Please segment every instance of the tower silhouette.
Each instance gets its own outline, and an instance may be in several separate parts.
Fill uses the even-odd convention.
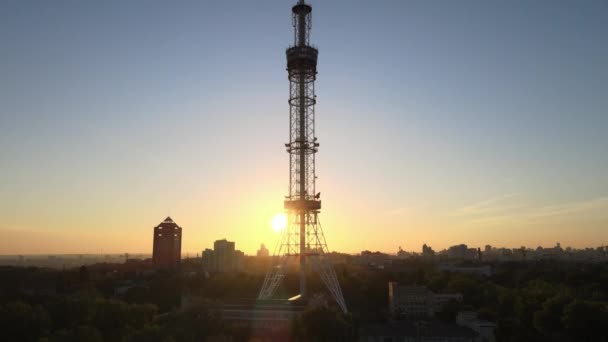
[[[319,144],[315,135],[315,109],[316,97],[314,87],[317,71],[318,50],[309,45],[312,7],[301,0],[292,7],[292,15],[294,31],[294,45],[286,50],[288,77],[290,84],[290,95],[289,99],[290,113],[290,140],[285,146],[290,158],[289,194],[285,197],[284,208],[288,216],[288,224],[282,233],[274,254],[278,263],[272,266],[266,275],[257,299],[270,299],[284,277],[289,260],[295,258],[299,260],[299,276],[300,296],[307,298],[306,273],[307,264],[319,274],[320,278],[343,311],[348,311],[334,270],[329,259],[327,246],[319,218],[319,213],[321,208],[320,193],[316,192],[315,154],[318,150]]]

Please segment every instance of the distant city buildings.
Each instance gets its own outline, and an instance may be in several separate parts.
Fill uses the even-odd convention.
[[[260,257],[268,257],[269,255],[269,251],[265,246],[264,244],[261,244],[260,248],[257,252],[257,256]]]
[[[456,259],[474,261],[479,261],[481,256],[479,249],[475,248],[470,248],[465,244],[462,244],[449,247],[447,251],[447,255],[448,259]]]
[[[463,299],[462,294],[458,293],[434,293],[424,286],[418,286],[400,285],[396,282],[388,282],[389,294],[389,309],[392,315],[396,316],[415,317],[434,317],[436,313],[440,311],[445,304],[452,300],[459,302]]]
[[[406,259],[410,257],[411,255],[411,254],[405,251],[399,245],[399,248],[397,254],[397,258],[402,259]]]
[[[484,262],[512,262],[531,261],[554,260],[563,261],[586,262],[596,263],[597,262],[604,262],[608,260],[608,248],[602,246],[594,248],[589,248],[575,249],[570,247],[562,248],[559,242],[554,247],[544,247],[530,248],[523,246],[516,248],[495,248],[490,245],[486,245],[482,254],[482,258]]]
[[[467,245],[463,244],[459,244],[461,245],[457,245],[449,247],[447,251],[447,257],[451,259],[464,259],[467,252]]]
[[[462,266],[459,266],[447,264],[438,264],[438,270],[444,272],[463,273],[472,274],[489,277],[492,273],[491,265]]]
[[[152,258],[154,263],[158,265],[169,266],[174,266],[180,263],[181,257],[181,248],[182,228],[177,225],[169,216],[164,221],[154,228],[153,249],[153,254]]]
[[[384,269],[385,265],[390,264],[390,257],[388,254],[379,252],[380,251],[372,252],[367,250],[361,252],[359,258],[359,263],[371,267],[375,268]]]
[[[423,244],[422,249],[422,257],[426,259],[433,259],[435,256],[435,252],[431,247],[426,245],[427,244]]]
[[[225,239],[214,241],[214,249],[205,249],[202,253],[202,258],[203,268],[208,271],[219,272],[239,271],[243,269],[244,252],[235,249],[235,242],[232,242]]]
[[[341,253],[331,253],[331,263],[353,263],[373,268],[397,271],[416,270],[412,263],[415,259],[420,258],[425,261],[436,263],[438,268],[442,268],[446,271],[476,273],[485,275],[494,269],[494,263],[513,262],[530,262],[545,261],[591,263],[597,263],[608,262],[608,247],[603,246],[581,248],[565,247],[557,243],[551,247],[540,247],[532,248],[524,246],[513,248],[495,247],[491,245],[486,245],[478,252],[478,256],[472,260],[468,259],[448,259],[447,248],[436,252],[430,245],[422,246],[422,253],[410,252],[401,249],[395,254],[390,254],[379,252],[363,251],[358,254],[352,255]],[[131,263],[139,258],[143,263],[152,263],[152,254],[140,253],[126,253],[117,254],[99,253],[95,254],[17,255],[0,255],[0,265],[5,265],[25,267],[68,268],[99,263],[125,263],[129,258]],[[205,269],[209,270],[215,267],[209,263],[213,249],[203,251],[203,265]],[[254,261],[243,265],[243,269],[251,267],[256,269]],[[477,249],[467,247],[471,252]],[[257,251],[263,253],[264,248]],[[482,266],[489,265],[489,269]]]

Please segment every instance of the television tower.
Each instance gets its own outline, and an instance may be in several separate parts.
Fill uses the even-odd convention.
[[[346,305],[334,270],[328,258],[329,253],[318,215],[321,208],[320,193],[316,192],[315,154],[318,150],[319,144],[315,135],[315,113],[314,108],[316,101],[314,87],[317,71],[318,49],[309,45],[312,7],[301,0],[292,7],[292,19],[294,30],[294,44],[286,50],[288,78],[290,83],[290,95],[289,99],[290,113],[290,140],[285,146],[290,158],[289,194],[285,197],[284,208],[288,217],[288,222],[273,253],[280,261],[268,271],[257,299],[270,299],[284,277],[289,260],[293,258],[299,259],[300,296],[306,298],[307,294],[306,279],[306,270],[307,264],[318,273],[321,279],[342,310],[347,313]]]

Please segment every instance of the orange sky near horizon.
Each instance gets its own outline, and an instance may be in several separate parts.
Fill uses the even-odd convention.
[[[607,217],[608,197],[583,202],[541,207],[526,204],[522,195],[508,195],[481,201],[459,208],[439,207],[426,203],[390,208],[381,203],[367,205],[350,200],[348,194],[332,195],[329,191],[320,216],[330,250],[355,254],[367,250],[396,253],[399,246],[408,251],[420,252],[423,242],[438,250],[463,242],[471,247],[483,247],[488,244],[498,247],[549,247],[560,241],[562,246],[583,247],[596,247],[608,242],[607,235],[600,230]],[[71,216],[57,208],[53,215],[40,219],[23,220],[23,225],[13,229],[0,228],[3,238],[0,242],[0,254],[41,254],[152,253],[152,229],[169,214],[183,229],[182,254],[193,257],[206,248],[212,248],[214,240],[225,238],[236,242],[236,248],[252,256],[263,242],[272,252],[279,236],[271,227],[271,218],[281,211],[281,202],[276,200],[276,194],[265,192],[263,182],[253,185],[239,201],[229,192],[214,192],[207,198],[195,197],[182,200],[168,212],[136,205],[118,210],[107,208],[95,216],[85,212]],[[574,236],[570,233],[572,227],[576,227],[582,233]],[[28,230],[28,224],[37,228]]]

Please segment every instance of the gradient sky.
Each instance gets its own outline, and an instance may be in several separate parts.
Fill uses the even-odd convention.
[[[509,246],[598,246],[608,242],[608,1],[322,1],[313,3],[312,42],[320,48],[317,85],[318,185],[323,201],[322,222],[330,249],[355,253],[365,249],[395,252],[398,247],[419,251],[424,242],[438,250],[454,244]],[[7,1],[0,2],[0,235],[0,254],[152,252],[152,228],[169,215],[183,228],[183,251],[193,254],[223,237],[236,241],[237,248],[251,254],[264,242],[272,249],[278,237],[270,228],[270,217],[281,211],[288,180],[288,157],[283,145],[288,139],[288,90],[284,50],[292,41],[290,1]]]

